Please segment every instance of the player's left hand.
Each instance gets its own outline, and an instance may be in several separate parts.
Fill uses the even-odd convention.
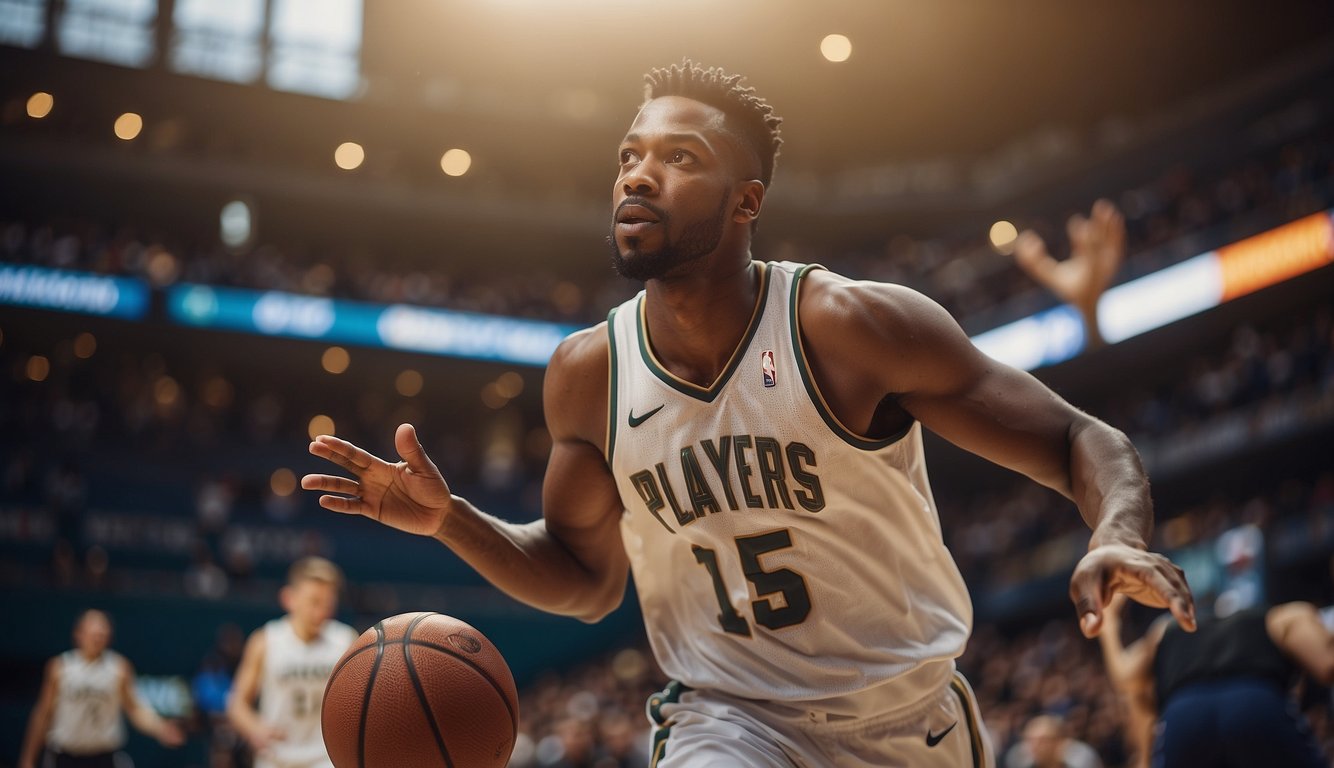
[[[1070,596],[1075,605],[1083,634],[1089,638],[1095,637],[1102,631],[1104,610],[1114,595],[1119,593],[1149,607],[1168,608],[1183,629],[1193,632],[1196,628],[1193,597],[1182,570],[1163,555],[1120,544],[1106,544],[1091,549],[1077,564],[1070,582]]]

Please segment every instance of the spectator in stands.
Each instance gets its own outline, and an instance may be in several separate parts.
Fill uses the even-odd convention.
[[[1005,758],[1005,768],[1102,768],[1102,762],[1091,746],[1068,735],[1065,721],[1057,715],[1045,714],[1032,718],[1024,728],[1022,741],[1010,749]]]

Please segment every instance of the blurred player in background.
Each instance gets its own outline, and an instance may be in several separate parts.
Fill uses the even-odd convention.
[[[122,712],[137,729],[168,747],[177,747],[184,743],[183,733],[175,724],[163,719],[136,694],[134,667],[123,657],[108,648],[113,630],[109,617],[100,610],[87,610],[77,620],[73,634],[75,648],[48,661],[38,702],[32,714],[18,763],[19,768],[113,768],[116,764],[116,754],[125,744],[126,734]],[[46,756],[38,762],[44,744]]]
[[[606,323],[565,339],[548,366],[543,401],[553,446],[544,483],[544,519],[512,525],[481,512],[451,491],[409,424],[398,427],[394,444],[403,461],[392,465],[341,439],[320,435],[309,450],[357,476],[308,475],[302,487],[325,492],[320,505],[438,539],[507,593],[538,608],[595,621],[620,605],[632,569],[650,641],[672,684],[649,702],[656,723],[654,765],[982,766],[993,763],[971,690],[954,668],[973,624],[970,597],[943,540],[923,457],[923,427],[1074,499],[1093,532],[1089,552],[1076,567],[1070,590],[1084,634],[1098,634],[1104,602],[1116,591],[1171,611],[1193,628],[1192,598],[1179,568],[1146,548],[1153,522],[1148,486],[1135,450],[1125,435],[1075,409],[1032,377],[982,355],[940,305],[902,286],[853,281],[812,266],[755,262],[749,250],[779,148],[779,117],[738,78],[687,64],[650,72],[646,99],[619,148],[609,243],[620,274],[647,282],[645,292],[614,310]]]
[[[358,635],[354,628],[333,619],[343,578],[337,566],[323,558],[307,556],[290,567],[288,582],[279,595],[286,615],[271,621],[252,633],[246,645],[227,706],[228,717],[255,753],[255,768],[332,768],[322,739],[320,711],[325,685],[336,663]]]
[[[1204,618],[1195,634],[1182,633],[1163,618],[1153,624],[1143,637],[1126,648],[1121,645],[1119,616],[1125,601],[1114,600],[1108,605],[1105,630],[1100,639],[1109,673],[1128,710],[1127,733],[1139,757],[1134,765],[1158,768],[1227,768],[1268,765],[1290,768],[1316,768],[1327,764],[1290,693],[1300,674],[1306,673],[1322,686],[1334,683],[1334,636],[1324,625],[1317,610],[1310,603],[1292,602],[1269,608],[1244,609],[1224,618]]]

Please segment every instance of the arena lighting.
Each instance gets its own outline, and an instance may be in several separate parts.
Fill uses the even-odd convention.
[[[989,239],[994,250],[1003,255],[1013,254],[1018,234],[1017,228],[1011,222],[1004,220],[999,220],[992,225],[989,232]]]
[[[323,354],[321,360],[321,365],[326,372],[333,374],[340,374],[346,371],[350,364],[350,356],[345,348],[338,346],[331,346]]]
[[[452,177],[462,176],[468,171],[471,165],[472,159],[469,153],[463,149],[453,148],[446,151],[441,158],[440,165],[443,172]]]
[[[6,264],[0,264],[0,303],[43,309],[136,319],[146,316],[149,307],[150,287],[146,281],[138,278],[110,277],[88,273]]]
[[[26,374],[29,379],[35,382],[42,382],[48,377],[50,370],[50,365],[49,361],[45,356],[39,355],[34,355],[29,358],[26,365]]]
[[[136,113],[128,112],[119,116],[114,123],[114,132],[117,137],[123,140],[128,141],[135,139],[141,133],[143,126],[143,121],[141,116]]]
[[[1107,343],[1116,343],[1217,306],[1228,301],[1334,263],[1334,209],[1312,215],[1111,288],[1103,296],[1096,311],[1100,330]],[[1069,360],[1084,348],[1083,330],[1077,312],[1066,304],[973,336],[973,341],[982,351],[996,359],[1028,370]]]
[[[821,53],[828,61],[837,63],[846,61],[850,57],[852,50],[852,45],[849,38],[841,34],[831,34],[824,37],[820,44]]]
[[[334,159],[337,166],[344,170],[353,170],[361,166],[365,158],[364,148],[360,144],[353,142],[344,142],[337,147],[334,154]]]
[[[35,92],[27,101],[26,107],[27,115],[34,119],[41,119],[49,115],[53,107],[54,101],[53,97],[50,93],[44,92]]]
[[[96,351],[97,343],[94,335],[84,331],[74,338],[73,349],[75,356],[80,359],[87,359],[92,357]]]
[[[401,395],[405,397],[414,397],[420,393],[423,387],[424,383],[422,375],[418,371],[411,369],[405,369],[396,377],[395,384],[396,391]]]
[[[219,216],[219,232],[221,241],[226,245],[233,248],[242,248],[252,240],[254,229],[254,221],[253,210],[249,203],[241,199],[233,199],[222,206]]]
[[[309,436],[313,441],[319,434],[335,434],[335,424],[332,418],[323,414],[318,414],[311,419],[308,425],[308,432]]]

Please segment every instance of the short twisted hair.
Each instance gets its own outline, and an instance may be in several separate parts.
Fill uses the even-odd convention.
[[[771,104],[756,95],[753,87],[741,85],[745,76],[731,75],[716,67],[704,68],[687,58],[682,63],[663,68],[655,68],[645,75],[645,102],[659,97],[678,96],[695,100],[717,108],[725,114],[729,124],[745,148],[753,152],[759,161],[761,169],[760,181],[769,188],[782,140],[780,133],[782,118],[775,115]]]

